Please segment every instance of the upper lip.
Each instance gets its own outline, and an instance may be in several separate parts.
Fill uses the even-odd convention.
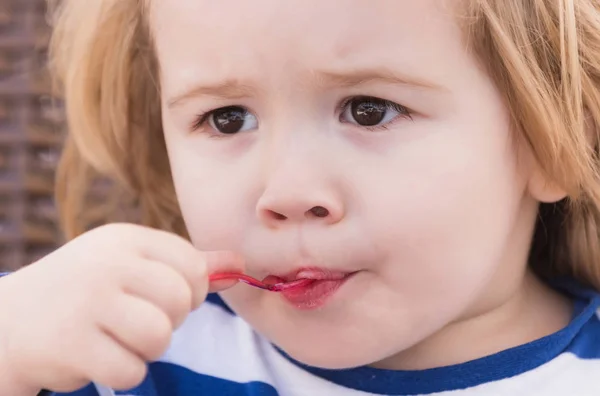
[[[302,267],[290,272],[277,276],[287,281],[291,281],[299,279],[326,280],[340,280],[345,278],[351,274],[350,272],[346,271],[339,271],[325,268],[317,267]]]

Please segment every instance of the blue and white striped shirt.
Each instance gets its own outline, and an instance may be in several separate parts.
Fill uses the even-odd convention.
[[[600,294],[577,287],[569,290],[575,301],[575,313],[570,324],[563,330],[533,342],[486,357],[458,365],[419,371],[392,371],[363,367],[344,370],[329,370],[306,366],[295,361],[252,330],[246,322],[231,312],[216,295],[211,295],[207,303],[191,314],[183,325],[175,332],[169,349],[160,361],[150,364],[147,378],[139,387],[125,392],[116,392],[98,385],[91,385],[67,396],[201,396],[205,395],[244,396],[353,396],[379,395],[510,396],[523,395],[557,396],[561,395],[585,396],[600,395]]]

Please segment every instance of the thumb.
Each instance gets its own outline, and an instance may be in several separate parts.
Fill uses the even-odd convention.
[[[205,252],[207,271],[208,275],[224,272],[229,272],[242,273],[245,269],[245,259],[239,254],[228,251],[213,251],[211,252]],[[233,280],[219,280],[210,282],[209,287],[209,293],[211,293],[225,290],[237,284],[237,281]]]

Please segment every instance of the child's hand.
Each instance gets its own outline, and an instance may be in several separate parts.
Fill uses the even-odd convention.
[[[0,280],[0,394],[34,394],[42,388],[65,392],[76,390],[92,381],[117,389],[132,388],[142,381],[146,372],[146,362],[159,358],[169,345],[172,332],[181,324],[189,313],[203,302],[209,289],[208,273],[221,269],[241,269],[241,260],[231,253],[201,253],[185,240],[175,235],[134,225],[116,224],[101,227],[83,235],[36,263]]]

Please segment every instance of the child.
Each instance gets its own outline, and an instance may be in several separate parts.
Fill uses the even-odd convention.
[[[66,0],[59,3],[52,49],[52,66],[65,95],[70,133],[58,178],[58,197],[70,242],[46,258],[0,280],[0,387],[3,395],[35,395],[41,388],[75,396],[102,395],[184,396],[199,395],[600,395],[600,198],[598,142],[600,119],[600,5],[594,0],[95,0]],[[87,231],[93,204],[84,199],[95,173],[111,177],[132,194],[141,225],[118,223]],[[209,273],[241,271],[258,278],[310,279],[306,285],[279,294],[225,281],[209,282]]]

